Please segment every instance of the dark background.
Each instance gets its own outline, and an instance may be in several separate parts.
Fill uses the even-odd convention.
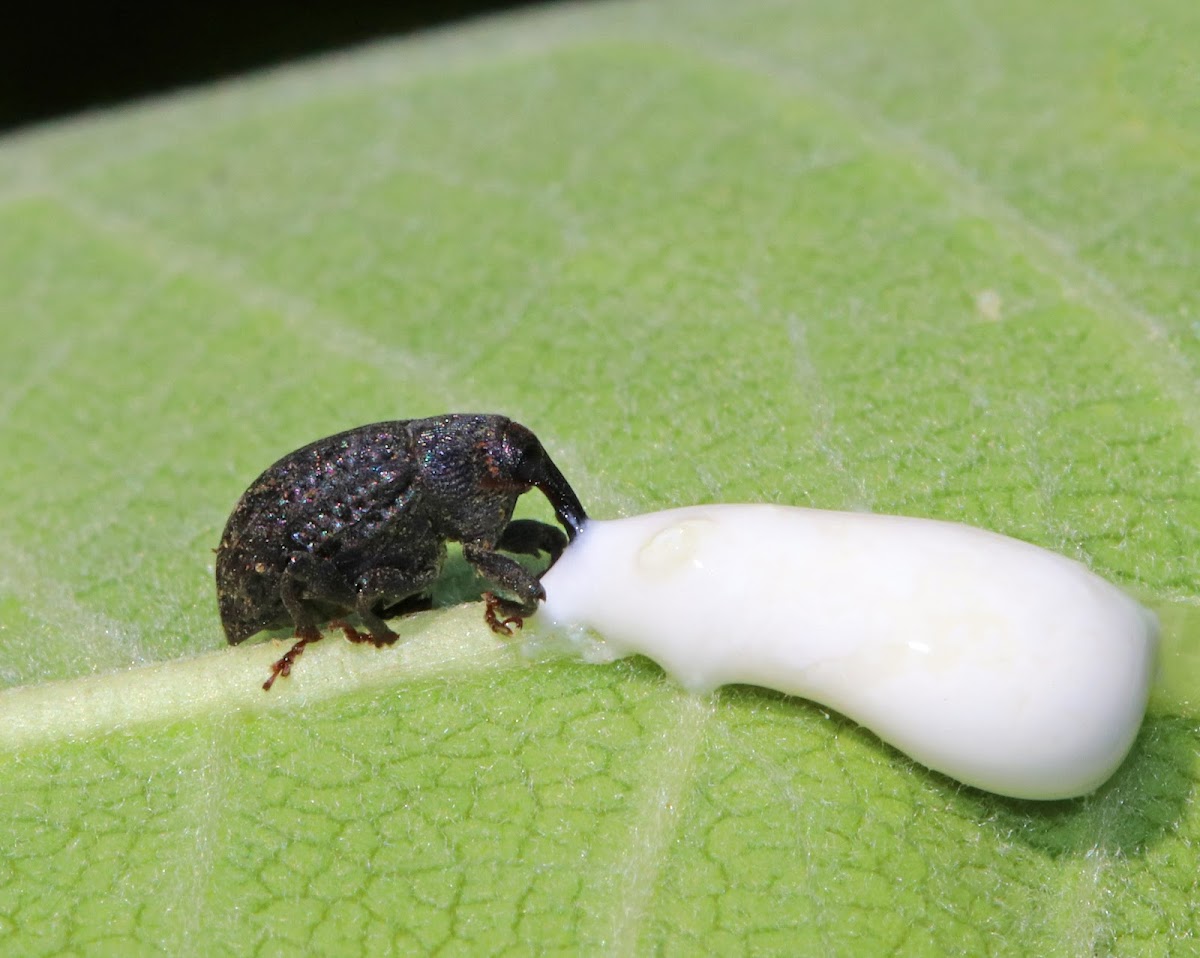
[[[195,3],[184,0],[161,0],[157,4],[123,3],[80,3],[8,4],[0,17],[0,132],[91,108],[107,105],[360,43],[429,28],[507,8],[531,5],[545,0],[447,0],[436,2],[281,2],[277,0]]]

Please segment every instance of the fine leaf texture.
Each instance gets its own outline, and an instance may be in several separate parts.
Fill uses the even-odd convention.
[[[32,131],[0,142],[0,752],[0,952],[25,955],[648,953],[1168,955],[1198,947],[1198,637],[1200,276],[1200,8],[1193,2],[695,3],[572,5],[473,23]],[[1129,761],[1094,797],[1050,804],[998,799],[923,770],[838,714],[756,688],[687,695],[645,659],[591,666],[524,637],[502,642],[485,627],[473,579],[453,554],[438,609],[397,622],[403,642],[385,651],[326,640],[267,696],[258,689],[279,642],[226,648],[216,614],[211,555],[236,496],[273,459],[316,437],[374,420],[473,410],[504,412],[534,428],[595,517],[709,501],[767,501],[938,517],[981,525],[1074,556],[1160,610],[1165,628],[1164,682]],[[550,518],[532,495],[520,514]]]

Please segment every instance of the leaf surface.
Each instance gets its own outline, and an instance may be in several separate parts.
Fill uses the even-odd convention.
[[[1178,955],[1197,934],[1197,712],[1200,417],[1197,413],[1200,129],[1194,56],[1200,28],[1194,3],[798,4],[749,1],[567,6],[473,23],[32,131],[0,142],[0,676],[0,944],[11,954],[412,954],[416,952]],[[212,594],[212,550],[235,498],[268,462],[315,437],[364,422],[454,410],[502,411],[534,427],[594,515],[611,516],[702,501],[765,501],[932,516],[978,524],[1073,555],[1157,607],[1166,625],[1164,680],[1130,761],[1096,796],[1067,803],[1018,803],[964,788],[914,765],[839,715],[755,688],[691,697],[642,659],[600,667],[495,640],[474,603],[404,619],[402,645],[383,651],[324,641],[267,697],[257,690],[277,644],[224,648]],[[446,604],[476,586],[453,559]]]

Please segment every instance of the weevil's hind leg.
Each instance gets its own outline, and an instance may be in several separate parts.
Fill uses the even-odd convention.
[[[518,519],[510,522],[500,537],[496,548],[504,551],[535,556],[543,552],[551,556],[550,566],[557,560],[568,543],[566,535],[558,527],[535,520],[527,519]]]
[[[295,625],[298,636],[317,631],[318,616],[311,603],[315,602],[345,609],[352,608],[357,600],[357,595],[354,585],[328,560],[319,558],[309,553],[299,553],[292,557],[280,580],[280,597],[285,608]]]
[[[322,639],[323,635],[314,625],[306,629],[298,629],[296,634],[298,639],[287,652],[271,666],[271,674],[262,686],[264,691],[270,691],[276,679],[281,675],[285,677],[289,676],[293,666],[308,644]]]
[[[307,645],[323,638],[314,611],[305,599],[316,599],[347,607],[355,600],[353,589],[337,572],[334,566],[307,553],[302,553],[293,557],[281,578],[280,597],[295,626],[297,640],[287,653],[272,665],[271,674],[263,686],[264,691],[269,691],[279,676],[287,677]]]
[[[355,642],[369,641],[377,647],[390,644],[398,638],[375,610],[386,602],[392,607],[404,604],[408,599],[426,591],[438,576],[441,566],[441,543],[421,562],[413,562],[411,556],[405,556],[405,569],[378,565],[351,583],[332,562],[304,553],[294,556],[281,579],[280,598],[296,626],[297,641],[288,652],[272,666],[272,673],[263,687],[268,691],[280,675],[287,676],[307,645],[322,638],[311,602],[316,601],[358,613],[369,632],[364,634],[340,619],[332,623],[342,629],[348,640]]]

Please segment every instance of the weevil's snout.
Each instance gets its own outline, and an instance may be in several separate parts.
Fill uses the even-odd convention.
[[[557,518],[567,531],[568,539],[573,540],[580,531],[587,519],[587,514],[575,493],[534,434],[524,426],[510,421],[505,431],[505,445],[509,450],[515,478],[541,491],[553,507]]]
[[[555,510],[556,516],[567,532],[568,540],[573,541],[581,530],[587,519],[587,515],[573,490],[548,456],[544,459],[547,467],[547,480],[537,486],[551,503]]]

